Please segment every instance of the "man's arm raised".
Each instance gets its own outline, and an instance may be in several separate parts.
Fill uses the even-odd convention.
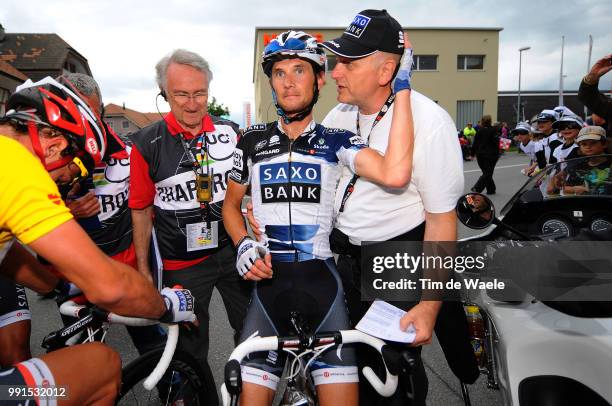
[[[400,66],[396,76],[392,77],[396,65],[392,59],[387,59],[382,66],[383,75],[389,75],[389,80],[393,79],[391,87],[395,95],[393,115],[388,144],[383,158],[376,150],[368,148],[361,151],[355,156],[355,165],[356,173],[377,183],[385,186],[397,188],[406,186],[410,181],[412,173],[412,168],[414,144],[414,128],[410,98],[411,90],[412,48],[406,48],[400,62]]]
[[[384,157],[375,150],[370,148],[362,149],[355,157],[355,169],[357,174],[374,182],[389,187],[398,188],[406,186],[410,181],[411,177],[414,143],[414,134],[410,101],[410,91],[401,91],[396,95],[391,128],[388,145]]]

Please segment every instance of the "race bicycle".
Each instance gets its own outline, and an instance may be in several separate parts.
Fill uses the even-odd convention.
[[[384,382],[380,380],[374,371],[369,367],[363,368],[363,374],[376,391],[383,396],[388,397],[395,393],[398,382],[398,375],[403,367],[399,354],[393,350],[382,340],[357,330],[347,330],[311,333],[308,325],[304,318],[297,312],[291,312],[289,318],[292,329],[295,335],[283,337],[274,336],[250,338],[237,346],[231,354],[225,367],[224,376],[224,384],[220,387],[224,406],[237,406],[242,385],[240,362],[251,353],[261,351],[282,350],[293,356],[288,358],[273,401],[273,405],[291,406],[309,406],[318,404],[316,398],[316,389],[308,372],[313,363],[325,352],[341,344],[361,343],[371,346],[381,354],[385,367],[386,377]],[[415,359],[409,359],[406,364],[414,365]]]
[[[176,349],[179,333],[179,324],[170,324],[168,328],[168,336],[165,346],[154,349],[140,356],[122,368],[122,382],[120,392],[115,402],[119,405],[203,405],[214,404],[217,398],[214,380],[210,373],[206,374],[191,355]],[[48,352],[72,345],[96,341],[104,342],[109,328],[111,324],[120,324],[128,326],[144,326],[158,324],[156,320],[120,316],[91,305],[78,304],[74,301],[68,300],[60,305],[60,314],[77,318],[74,323],[48,334],[44,339],[42,345]]]

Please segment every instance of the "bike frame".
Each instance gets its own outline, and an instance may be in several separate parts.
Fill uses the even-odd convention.
[[[97,341],[94,336],[101,328],[104,332],[99,341],[103,342],[108,328],[107,324],[120,324],[128,326],[146,326],[159,324],[159,321],[147,319],[122,316],[108,312],[94,306],[81,305],[69,300],[60,305],[59,310],[62,315],[78,318],[75,323],[48,334],[43,341],[42,346],[50,351],[76,344],[72,338],[76,336],[83,331],[88,330],[88,336],[83,342]],[[142,385],[149,391],[155,387],[166,371],[173,357],[178,340],[179,332],[178,324],[168,324],[168,335],[163,353],[157,365]]]

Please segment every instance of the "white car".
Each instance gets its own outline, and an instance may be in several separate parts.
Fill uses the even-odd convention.
[[[612,156],[606,156],[606,160],[591,174],[588,156],[549,167],[529,180],[508,203],[497,218],[491,201],[485,195],[471,194],[461,197],[456,208],[461,223],[473,229],[487,229],[485,233],[465,240],[482,242],[482,247],[537,246],[570,247],[574,244],[589,244],[598,248],[597,258],[574,261],[570,279],[565,279],[562,292],[556,299],[530,293],[529,288],[516,290],[510,296],[500,297],[499,292],[482,290],[474,293],[470,299],[480,307],[485,327],[484,345],[487,356],[488,387],[501,390],[504,405],[521,406],[590,406],[609,405],[612,401],[612,241],[612,180],[611,176]],[[541,271],[540,265],[550,252],[530,250],[531,255],[504,256],[505,265],[516,275],[531,275]],[[598,283],[592,285],[593,296],[571,296],[582,287],[567,284],[567,280],[592,283],[594,274]],[[562,193],[569,181],[584,184],[588,192],[578,195]],[[594,273],[581,273],[592,261],[601,271]],[[494,248],[490,259],[497,255]],[[556,277],[566,277],[561,271]],[[559,259],[551,264],[562,264]]]

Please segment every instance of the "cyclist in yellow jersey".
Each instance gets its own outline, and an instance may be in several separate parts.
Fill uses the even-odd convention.
[[[0,276],[0,284],[9,279],[42,293],[65,289],[65,285],[38,263],[21,243],[45,258],[67,278],[82,289],[89,301],[107,310],[124,315],[171,321],[193,321],[193,304],[189,291],[165,288],[160,294],[143,276],[130,267],[112,260],[101,252],[76,222],[62,202],[56,183],[67,183],[88,173],[104,154],[105,136],[98,119],[68,83],[61,84],[49,77],[36,83],[26,82],[8,99],[6,115],[0,119]],[[120,382],[120,359],[114,351],[98,342],[63,349],[0,369],[0,387],[23,385],[34,388],[48,385],[67,388],[68,399],[30,399],[39,405],[56,405],[113,404]],[[8,327],[0,328],[0,345],[4,342],[2,337]],[[4,355],[10,348],[2,346],[0,352]],[[8,402],[3,397],[3,404],[18,404],[18,401]]]

